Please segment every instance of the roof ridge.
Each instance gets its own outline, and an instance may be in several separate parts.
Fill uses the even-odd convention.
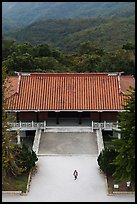
[[[20,82],[21,80],[21,75],[19,75],[18,80],[17,90],[16,93],[19,93]]]
[[[122,94],[120,93],[124,94],[125,93],[121,90],[121,86],[120,75],[118,75],[118,84],[119,94]]]

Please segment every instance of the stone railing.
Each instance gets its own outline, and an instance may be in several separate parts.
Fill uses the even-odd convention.
[[[98,122],[93,122],[92,120],[92,129],[96,130],[94,129],[98,130],[96,129],[109,129],[118,128],[118,122],[107,122],[105,121],[100,123]]]
[[[21,122],[8,123],[11,125],[11,129],[14,130],[20,129],[23,130],[34,130],[32,129],[36,130],[37,128],[42,129],[44,129],[45,132],[47,126],[46,125],[46,121],[40,122],[33,122],[35,121],[29,122],[23,122],[19,121]],[[112,130],[114,128],[118,128],[118,121],[117,123],[115,122],[116,123],[112,122],[105,122],[107,121],[101,122],[102,123],[92,121],[91,124],[91,128],[93,132],[93,130],[102,129],[100,130],[105,129]],[[57,126],[56,124],[55,127]]]
[[[45,129],[46,127],[46,121],[42,122],[33,122],[35,121],[29,122],[23,122],[19,121],[21,122],[17,122],[9,123],[9,124],[11,127],[11,129],[22,129],[26,130],[24,129],[29,130],[30,128],[30,130],[34,129],[34,130],[38,128],[41,129]]]

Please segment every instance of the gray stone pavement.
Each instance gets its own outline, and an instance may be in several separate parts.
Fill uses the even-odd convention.
[[[59,156],[39,156],[38,165],[38,170],[36,174],[32,178],[30,187],[30,191],[27,196],[14,195],[10,195],[6,194],[2,195],[2,202],[135,202],[135,195],[121,195],[107,196],[107,190],[104,175],[100,173],[99,168],[96,161],[97,157],[93,156],[86,155],[74,156]],[[79,174],[77,180],[74,180],[73,172],[76,168]]]
[[[48,154],[46,155],[53,154],[61,154],[65,155],[70,154],[88,154],[97,155],[98,151],[97,146],[96,136],[95,132],[93,133],[89,132],[80,133],[82,132],[70,132],[72,133],[64,132],[48,132],[44,133],[44,131],[41,136],[41,137],[38,154]]]
[[[107,190],[106,181],[104,175],[100,172],[99,167],[97,163],[97,147],[96,138],[95,134],[87,133],[49,133],[42,133],[39,152],[48,155],[44,156],[38,156],[37,168],[37,172],[32,178],[30,185],[30,190],[27,196],[4,194],[2,196],[2,202],[135,202],[135,194],[121,195],[117,195],[109,196]],[[75,169],[78,171],[78,179],[74,181],[73,173]]]

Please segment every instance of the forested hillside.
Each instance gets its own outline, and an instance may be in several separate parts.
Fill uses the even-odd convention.
[[[29,42],[32,44],[41,44],[46,43],[57,48],[62,51],[71,52],[76,51],[81,43],[88,41],[99,44],[109,51],[112,51],[121,48],[123,44],[125,44],[128,40],[134,43],[135,39],[135,16],[127,17],[115,16],[107,17],[109,16],[104,17],[100,17],[83,19],[49,20],[43,21],[39,21],[32,24],[19,31],[10,34],[9,36],[16,39],[19,42]]]
[[[2,2],[3,9],[2,16],[3,37],[2,42],[2,65],[7,67],[9,75],[15,75],[14,71],[33,72],[113,72],[123,71],[126,74],[135,74],[135,2]]]
[[[2,55],[3,60],[2,65],[8,68],[8,75],[15,75],[14,71],[23,72],[64,72],[77,72],[82,73],[89,72],[87,73],[94,72],[122,72],[122,71],[126,74],[135,74],[135,45],[129,42],[123,45],[121,49],[112,52],[108,52],[102,47],[96,44],[89,42],[85,42],[80,45],[75,53],[71,54],[66,54],[46,44],[34,45],[27,43],[17,44],[16,42],[3,39],[2,46]]]
[[[70,18],[91,17],[95,17],[99,15],[101,16],[106,15],[120,15],[129,16],[134,14],[135,12],[135,2],[2,2],[2,23],[3,33],[8,32],[17,29],[21,28],[39,20],[58,19]]]

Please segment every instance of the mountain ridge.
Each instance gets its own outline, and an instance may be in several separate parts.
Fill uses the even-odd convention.
[[[61,50],[66,52],[68,51],[70,52],[76,50],[80,44],[86,41],[97,42],[109,50],[116,49],[120,48],[122,45],[128,41],[130,41],[134,43],[135,39],[135,16],[127,17],[114,16],[108,17],[108,16],[83,19],[66,19],[56,20],[52,19],[48,20],[35,22],[19,31],[11,33],[7,36],[14,38],[18,42],[29,42],[33,44],[41,44],[46,43]]]
[[[2,28],[4,33],[7,32],[17,29],[19,29],[29,25],[34,22],[39,20],[58,19],[70,18],[89,17],[95,17],[99,15],[103,16],[104,15],[111,15],[115,14],[128,15],[128,16],[132,15],[135,11],[135,3],[133,2],[2,2]]]

